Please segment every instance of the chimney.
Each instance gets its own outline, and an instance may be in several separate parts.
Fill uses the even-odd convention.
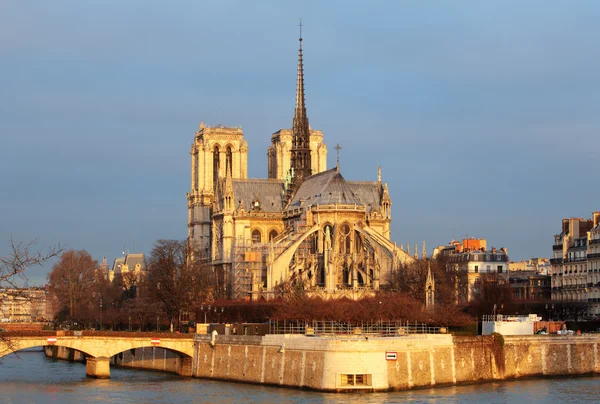
[[[566,233],[568,231],[569,227],[569,219],[563,218],[562,223],[562,233]]]
[[[572,240],[579,238],[580,234],[580,223],[579,219],[575,218],[571,218],[570,220],[569,218],[569,236],[570,234]]]
[[[593,226],[596,227],[600,222],[600,211],[595,211],[597,212],[593,212]]]

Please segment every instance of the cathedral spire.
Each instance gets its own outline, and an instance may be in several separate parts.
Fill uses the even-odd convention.
[[[303,63],[302,36],[302,24],[300,19],[300,30],[298,59],[297,76],[296,101],[295,109],[292,128],[291,169],[293,174],[291,192],[295,192],[303,181],[304,178],[312,175],[310,143],[310,135],[309,122],[307,117],[305,101]]]

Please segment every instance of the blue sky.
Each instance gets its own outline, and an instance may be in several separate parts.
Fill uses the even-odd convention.
[[[334,144],[341,143],[341,172],[348,180],[375,180],[379,164],[389,186],[393,204],[392,238],[400,244],[439,245],[464,235],[487,238],[489,246],[506,247],[512,260],[551,255],[551,243],[563,217],[588,217],[599,208],[600,193],[595,176],[600,160],[600,57],[600,3],[592,1],[470,1],[388,2],[316,1],[291,2],[273,1],[74,1],[30,2],[6,0],[0,3],[0,177],[1,199],[0,254],[6,254],[9,237],[21,240],[37,239],[39,248],[58,243],[74,249],[86,249],[97,259],[119,257],[122,247],[148,253],[155,239],[187,237],[186,193],[190,186],[190,145],[200,120],[208,124],[242,125],[249,147],[249,172],[251,177],[267,177],[266,151],[272,132],[291,126],[294,102],[299,17],[303,17],[307,108],[312,128],[322,129],[329,149],[329,167],[335,164]],[[43,283],[48,267],[30,271],[31,283]]]

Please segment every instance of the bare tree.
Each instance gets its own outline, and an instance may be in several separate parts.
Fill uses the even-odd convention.
[[[53,266],[52,270],[48,276],[51,292],[55,294],[61,307],[65,310],[69,320],[86,320],[93,316],[95,305],[93,301],[93,288],[95,280],[95,275],[98,268],[98,262],[92,258],[90,254],[84,250],[69,250],[61,255],[60,260]]]
[[[151,251],[148,262],[148,271],[144,280],[143,293],[148,293],[147,298],[160,303],[169,319],[178,323],[180,314],[185,311],[190,312],[203,301],[212,285],[208,283],[209,277],[207,271],[208,267],[188,259],[189,255],[187,251],[185,242],[174,240],[158,240]]]
[[[513,313],[514,309],[513,296],[511,288],[507,280],[502,279],[492,274],[488,275],[482,274],[477,281],[472,287],[472,299],[469,305],[469,312],[475,316],[491,315],[492,314]]]
[[[20,241],[16,241],[11,237],[9,244],[9,253],[4,256],[0,256],[0,288],[3,292],[0,296],[0,307],[4,307],[4,299],[13,300],[18,299],[25,302],[30,302],[30,296],[22,290],[21,285],[27,281],[27,277],[26,270],[31,267],[42,266],[50,260],[60,255],[63,249],[60,245],[54,247],[50,247],[45,251],[35,250],[36,240],[26,242]],[[0,351],[8,350],[13,351],[10,339],[0,333]]]
[[[435,300],[436,304],[447,305],[453,305],[455,297],[454,284],[455,286],[455,274],[446,270],[445,262],[441,260],[425,260],[418,260],[410,264],[401,267],[392,271],[390,276],[389,285],[389,289],[392,291],[405,293],[413,299],[424,303],[425,295],[425,289],[428,269],[430,268],[435,282]]]
[[[36,266],[41,266],[45,263],[61,254],[63,250],[59,245],[55,247],[51,247],[44,251],[34,251],[36,240],[28,242],[21,242],[14,241],[11,236],[9,243],[10,252],[5,256],[0,256],[0,288],[18,288],[19,284],[18,280],[26,281],[27,277],[25,271],[29,268]]]

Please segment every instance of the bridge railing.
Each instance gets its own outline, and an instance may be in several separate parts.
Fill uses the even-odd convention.
[[[99,331],[83,330],[79,331],[75,330],[15,330],[0,333],[0,337],[37,337],[54,336],[58,337],[63,336],[88,337],[109,337],[132,338],[149,338],[153,337],[170,338],[182,338],[180,339],[193,338],[194,334],[162,332],[139,332],[117,331]]]

